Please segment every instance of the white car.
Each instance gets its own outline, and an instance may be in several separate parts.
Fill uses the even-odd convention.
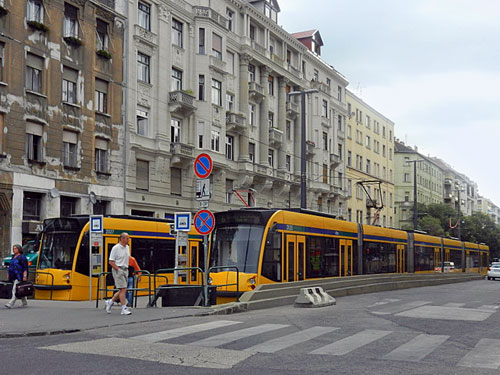
[[[487,275],[487,279],[490,280],[495,280],[496,278],[500,278],[500,264],[496,263],[498,264],[493,264],[489,267],[488,268]]]

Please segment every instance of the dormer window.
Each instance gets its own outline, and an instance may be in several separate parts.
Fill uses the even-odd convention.
[[[273,8],[272,1],[270,0],[266,0],[266,2],[264,5],[264,12],[266,16],[272,20],[277,23],[277,11]]]

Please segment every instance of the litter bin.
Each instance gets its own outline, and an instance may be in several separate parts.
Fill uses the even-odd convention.
[[[162,307],[175,306],[203,306],[204,297],[203,290],[203,286],[189,286],[167,285],[163,285],[158,294],[162,297]],[[209,305],[213,305],[216,304],[216,286],[208,286],[208,295]]]
[[[0,281],[0,299],[11,299],[12,297],[12,293],[13,283],[8,282],[4,282]]]

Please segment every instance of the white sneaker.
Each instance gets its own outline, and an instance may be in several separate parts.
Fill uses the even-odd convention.
[[[6,308],[11,309],[12,308],[12,304],[10,303],[6,303],[5,306]]]
[[[130,310],[127,308],[122,308],[121,315],[130,315],[132,314]]]
[[[27,307],[28,304],[27,299],[28,298],[24,297],[22,299],[22,307]]]
[[[111,309],[114,303],[111,299],[105,301],[105,308],[107,313],[109,314],[111,311]]]

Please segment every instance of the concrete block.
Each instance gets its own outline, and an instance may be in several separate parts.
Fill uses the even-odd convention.
[[[324,292],[322,287],[315,286],[315,287],[300,288],[300,292],[295,301],[295,306],[300,307],[322,307],[336,304],[336,299]]]

